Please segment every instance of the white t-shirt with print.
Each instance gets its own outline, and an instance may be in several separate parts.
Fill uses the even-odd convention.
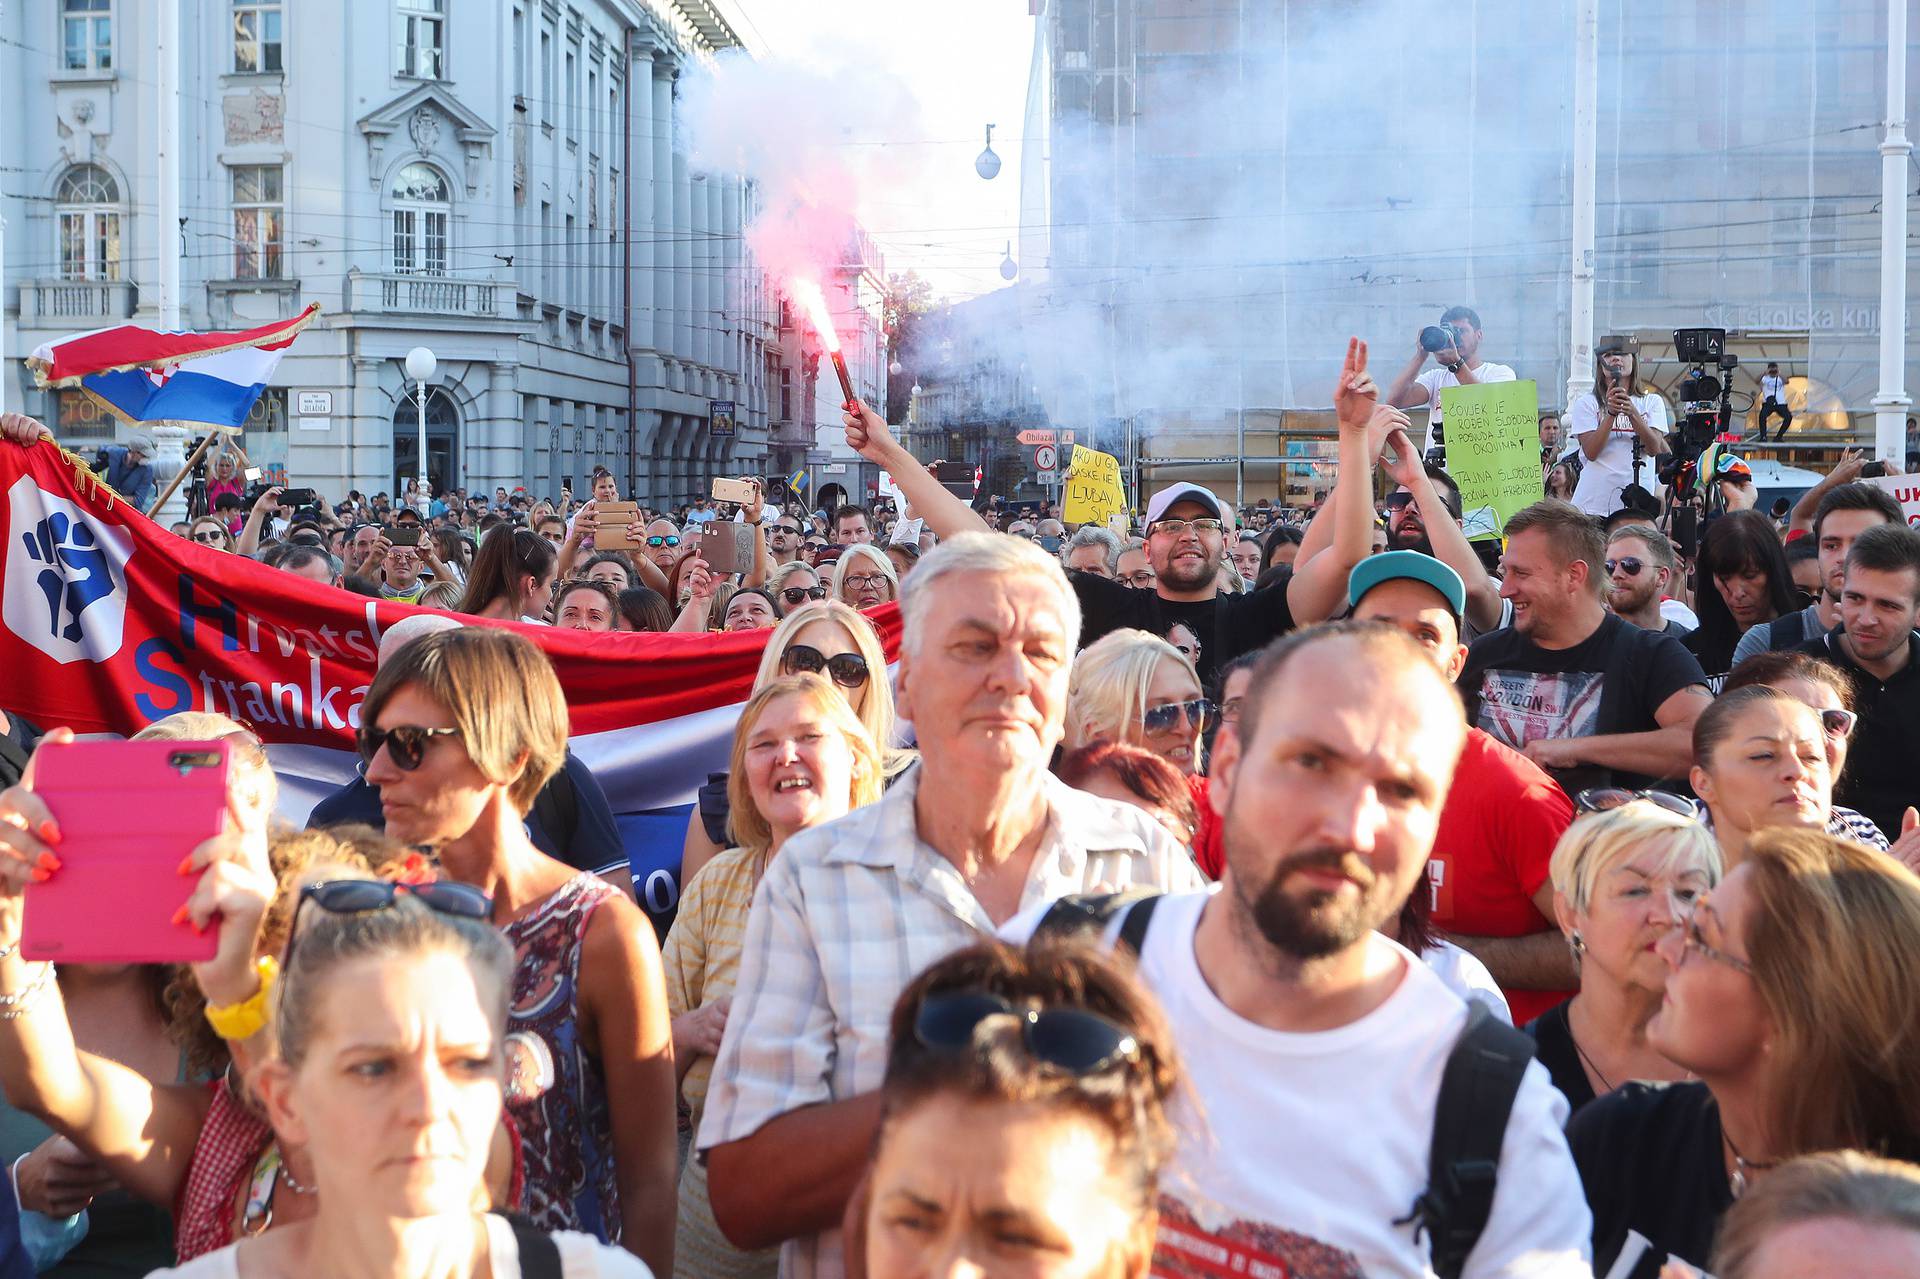
[[[1311,1033],[1278,1032],[1244,1020],[1219,1000],[1200,971],[1193,949],[1197,927],[1211,891],[1164,897],[1155,909],[1140,957],[1139,974],[1163,1005],[1186,1069],[1185,1084],[1169,1116],[1179,1135],[1175,1162],[1162,1177],[1156,1273],[1255,1274],[1431,1279],[1428,1243],[1400,1224],[1428,1183],[1430,1146],[1442,1068],[1468,1014],[1464,1002],[1410,952],[1376,932],[1367,940],[1381,959],[1401,964],[1405,975],[1394,993],[1372,1013],[1334,1030]],[[1591,1216],[1562,1131],[1568,1105],[1538,1062],[1529,1065],[1507,1126],[1491,1217],[1464,1273],[1468,1278],[1590,1276]],[[1000,934],[1015,942],[1029,936],[1045,913],[1041,908],[1014,918]]]
[[[1422,372],[1414,382],[1428,392],[1428,424],[1422,452],[1423,456],[1434,447],[1434,426],[1443,422],[1440,392],[1445,388],[1463,385],[1452,371],[1442,366]],[[1477,367],[1470,368],[1477,384],[1516,381],[1516,373],[1511,367],[1491,362],[1484,362]]]
[[[1588,514],[1605,517],[1621,508],[1620,492],[1634,481],[1632,461],[1633,426],[1626,414],[1611,414],[1607,441],[1598,457],[1585,458],[1571,503]],[[1576,440],[1602,429],[1600,404],[1590,392],[1578,397],[1568,415],[1570,437]],[[1665,403],[1657,394],[1648,393],[1631,399],[1652,430],[1664,434],[1670,426]],[[1650,492],[1657,491],[1657,463],[1651,451],[1644,451],[1638,483]]]
[[[1785,398],[1784,390],[1785,386],[1784,379],[1777,375],[1767,375],[1760,378],[1763,400],[1771,400],[1785,403]]]

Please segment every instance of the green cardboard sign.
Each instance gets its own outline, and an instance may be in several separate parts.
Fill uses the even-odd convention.
[[[1497,536],[1509,517],[1545,496],[1538,438],[1538,394],[1535,382],[1528,380],[1442,388],[1441,401],[1447,471],[1459,486],[1469,538]]]

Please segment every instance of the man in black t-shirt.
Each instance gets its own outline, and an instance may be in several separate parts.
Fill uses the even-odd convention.
[[[1160,490],[1147,505],[1145,550],[1156,575],[1154,590],[1137,590],[1087,573],[1069,573],[1083,609],[1081,648],[1114,630],[1131,627],[1164,636],[1174,625],[1186,625],[1199,641],[1198,673],[1203,684],[1212,688],[1217,668],[1245,653],[1258,650],[1295,626],[1287,601],[1287,575],[1261,589],[1240,596],[1220,592],[1219,575],[1231,526],[1230,509],[1204,486],[1181,482]]]
[[[1698,661],[1672,637],[1635,628],[1605,610],[1604,538],[1599,525],[1570,504],[1548,499],[1518,512],[1507,524],[1501,595],[1513,601],[1514,624],[1476,640],[1460,679],[1469,722],[1524,753],[1555,776],[1569,794],[1596,785],[1648,786],[1659,780],[1684,778],[1692,764],[1691,725],[1711,700]]]

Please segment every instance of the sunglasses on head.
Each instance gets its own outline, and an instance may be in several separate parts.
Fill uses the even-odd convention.
[[[358,914],[392,908],[403,891],[436,913],[484,922],[491,919],[491,898],[477,887],[460,882],[439,880],[420,883],[393,881],[344,879],[314,882],[302,888],[289,923],[285,953],[286,967],[291,970],[301,911],[309,900],[331,914]],[[280,1020],[284,1020],[286,982],[282,981],[279,994]]]
[[[382,746],[386,746],[393,764],[403,771],[413,771],[419,767],[432,740],[444,736],[459,736],[460,730],[456,728],[428,728],[410,725],[399,725],[385,730],[363,725],[357,732],[356,741],[363,762],[370,764]]]
[[[1612,558],[1605,560],[1604,565],[1606,572],[1610,575],[1618,571],[1629,577],[1638,576],[1645,566],[1645,562],[1637,557],[1629,556],[1616,559]]]
[[[1087,1075],[1138,1057],[1139,1043],[1132,1034],[1106,1017],[1081,1009],[1017,1009],[1004,997],[984,992],[961,992],[929,996],[921,1005],[914,1022],[915,1037],[923,1047],[940,1052],[964,1052],[973,1048],[976,1031],[983,1023],[998,1018],[1012,1018],[1019,1024],[1023,1046],[1033,1061],[1073,1075]]]
[[[1148,708],[1143,714],[1141,722],[1146,731],[1165,732],[1178,727],[1183,720],[1196,731],[1205,732],[1212,724],[1216,711],[1215,703],[1205,697]]]
[[[1697,819],[1698,814],[1693,804],[1684,797],[1667,792],[1649,789],[1636,790],[1612,787],[1595,787],[1580,791],[1573,798],[1576,808],[1583,813],[1598,813],[1611,811],[1633,802],[1644,800],[1676,815]]]
[[[830,595],[827,587],[819,585],[811,587],[794,587],[784,588],[780,593],[785,603],[790,606],[798,605],[805,600],[824,600]]]
[[[855,688],[865,685],[870,675],[868,664],[863,657],[854,653],[841,653],[828,658],[810,645],[797,644],[789,647],[782,660],[783,669],[786,674],[827,672],[834,683],[846,688]]]
[[[681,539],[676,535],[649,535],[646,540],[646,544],[650,547],[659,547],[663,546],[672,547],[679,546]]]

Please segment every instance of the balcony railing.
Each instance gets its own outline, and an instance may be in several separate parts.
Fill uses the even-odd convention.
[[[67,280],[51,281],[25,280],[20,282],[21,313],[20,322],[23,328],[72,322],[125,320],[133,316],[137,287],[129,280],[106,281]]]
[[[349,272],[349,311],[502,320],[513,320],[515,313],[515,286],[489,279],[466,279],[420,274],[367,274]]]

